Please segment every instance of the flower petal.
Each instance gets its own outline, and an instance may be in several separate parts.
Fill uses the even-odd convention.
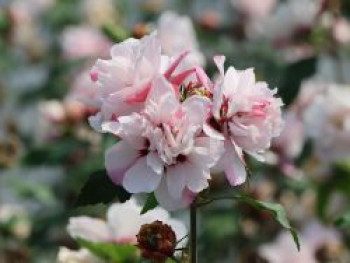
[[[157,173],[158,174],[162,174],[164,170],[164,165],[161,159],[158,154],[154,153],[156,152],[152,152],[147,155],[147,165],[153,169],[153,171]]]
[[[158,186],[162,177],[162,174],[157,174],[152,168],[147,165],[147,158],[143,157],[138,159],[136,163],[126,172],[123,181],[123,185],[128,192],[135,193],[143,193],[141,192],[149,193],[155,190]]]
[[[167,186],[167,187],[171,196],[176,199],[180,199],[182,195],[184,189],[186,185],[186,177],[190,175],[190,174],[187,168],[188,165],[184,164],[178,164],[167,168],[166,176]]]
[[[228,180],[232,186],[235,186],[241,184],[245,182],[247,176],[246,172],[245,165],[242,158],[237,151],[241,151],[239,147],[235,148],[235,147],[230,141],[226,141],[225,144],[225,151],[224,153],[218,162],[212,170],[213,173],[225,172],[225,174]]]
[[[155,195],[158,202],[162,207],[169,211],[172,211],[187,207],[189,206],[189,205],[193,200],[193,196],[189,194],[185,191],[184,192],[182,197],[178,199],[172,197],[169,193],[167,186],[166,180],[167,179],[163,178],[159,186],[155,191]]]
[[[123,203],[116,203],[111,206],[108,210],[107,215],[108,226],[113,236],[113,241],[119,243],[132,243],[132,244],[136,242],[136,235],[139,231],[140,228],[143,223],[140,213],[142,209],[136,204],[135,200],[131,199]]]
[[[107,225],[103,220],[91,218],[89,217],[83,216],[81,217],[74,217],[70,218],[68,226],[67,225],[67,230],[71,237],[76,239],[80,238],[88,241],[95,242],[111,242],[111,237]]]
[[[122,183],[125,172],[129,169],[132,164],[136,161],[139,156],[138,151],[132,148],[126,141],[121,141],[116,144],[107,150],[105,156],[105,166],[107,170],[108,175],[113,182],[118,185]]]

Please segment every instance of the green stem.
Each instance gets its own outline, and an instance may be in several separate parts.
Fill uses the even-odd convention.
[[[190,258],[191,258],[190,262],[193,263],[197,263],[197,207],[196,200],[194,200],[190,208]]]

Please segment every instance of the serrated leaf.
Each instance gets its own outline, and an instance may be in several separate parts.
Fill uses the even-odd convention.
[[[101,203],[108,204],[116,198],[121,202],[124,202],[130,199],[131,194],[126,191],[123,187],[115,185],[109,178],[105,170],[103,170],[92,173],[83,187],[76,201],[75,206],[79,206],[92,205]]]
[[[157,207],[158,206],[158,202],[154,194],[155,193],[150,193],[152,194],[149,194],[145,203],[142,209],[141,214],[144,214],[150,210],[151,210]]]
[[[346,213],[337,219],[336,219],[334,223],[337,227],[344,228],[349,227],[350,225],[350,211]]]
[[[286,213],[282,205],[276,203],[264,202],[256,200],[253,199],[247,196],[239,195],[235,198],[246,203],[258,209],[263,209],[268,211],[272,213],[275,219],[285,228],[290,231],[290,232],[295,243],[299,252],[300,249],[300,244],[298,236],[296,230],[292,228],[287,218]]]
[[[79,238],[78,242],[81,246],[87,249],[95,255],[109,262],[115,263],[124,262],[130,262],[128,263],[138,262],[138,247],[131,245],[119,245],[111,243],[100,243],[90,242]]]

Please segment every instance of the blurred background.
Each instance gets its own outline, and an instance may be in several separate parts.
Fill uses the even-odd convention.
[[[131,37],[138,38],[157,30],[165,54],[174,55],[185,49],[192,50],[191,58],[206,68],[210,76],[215,77],[217,71],[212,60],[212,55],[223,54],[227,57],[226,65],[233,65],[238,69],[254,67],[258,79],[267,81],[272,89],[277,87],[284,102],[285,129],[281,137],[274,141],[264,164],[248,159],[251,175],[248,182],[240,188],[258,200],[279,202],[286,208],[288,217],[300,233],[302,251],[298,253],[290,237],[275,222],[269,214],[229,201],[219,201],[201,209],[199,240],[199,262],[286,263],[350,263],[350,0],[86,0],[0,0],[0,263],[55,262],[59,246],[77,248],[65,230],[70,216],[85,215],[104,218],[107,205],[100,205],[74,209],[74,202],[83,184],[91,173],[104,167],[104,150],[116,141],[113,137],[96,133],[88,125],[87,118],[94,110],[80,102],[89,98],[90,77],[89,72],[97,58],[108,58],[110,46]],[[213,188],[221,191],[225,184],[224,179],[217,178],[211,182]]]

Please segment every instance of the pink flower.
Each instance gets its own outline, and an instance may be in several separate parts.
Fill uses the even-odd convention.
[[[344,85],[321,83],[318,86],[316,82],[307,82],[303,89],[313,85],[318,88],[318,93],[314,93],[313,97],[303,112],[302,116],[305,123],[306,130],[306,134],[313,140],[315,153],[324,163],[338,162],[348,159],[350,156],[350,143],[349,139],[350,133],[350,93],[348,85]]]
[[[232,5],[236,8],[238,9],[238,11],[247,16],[251,19],[256,19],[264,17],[266,17],[276,5],[277,0],[263,0],[265,1],[257,0],[231,0]]]
[[[277,163],[279,167],[285,174],[289,176],[293,176],[297,174],[297,169],[294,164],[294,160],[299,156],[303,148],[305,140],[304,124],[302,120],[296,114],[296,113],[290,110],[285,113],[284,117],[285,125],[280,136],[273,139],[272,144],[271,150],[276,154],[277,159]]]
[[[206,137],[202,133],[202,126],[208,112],[209,99],[195,95],[180,103],[170,82],[160,75],[152,83],[153,88],[147,99],[144,113],[134,113],[129,116],[120,117],[117,122],[107,122],[102,125],[104,131],[112,133],[123,139],[106,153],[106,167],[109,175],[113,182],[123,185],[128,192],[135,193],[149,193],[154,191],[160,204],[168,209],[173,209],[189,204],[194,195],[200,192],[209,186],[208,181],[210,177],[210,168],[216,164],[223,150],[223,144],[219,141]]]
[[[185,16],[181,16],[171,11],[163,12],[158,21],[157,30],[157,34],[161,43],[162,50],[166,55],[170,56],[174,56],[179,54],[187,50],[191,53],[184,59],[184,64],[190,66],[205,66],[205,59],[204,55],[200,52],[198,43],[194,27],[190,17]]]
[[[339,18],[338,20],[337,18],[333,26],[332,31],[334,39],[341,44],[346,44],[350,43],[350,22],[347,20],[343,18]]]
[[[289,233],[287,232],[282,232],[275,240],[275,241],[270,244],[263,245],[259,249],[259,254],[266,260],[271,263],[282,263],[280,262],[287,263],[317,263],[313,253],[314,252],[307,242],[303,237],[300,237],[301,249],[302,250],[298,251]]]
[[[97,87],[97,95],[93,106],[98,106],[101,110],[94,116],[90,117],[90,122],[91,126],[100,131],[102,121],[110,121],[119,117],[128,115],[134,112],[140,112],[144,107],[144,103],[151,88],[151,84],[156,75],[162,74],[174,84],[178,85],[191,74],[193,70],[178,71],[178,66],[189,52],[185,52],[176,57],[172,58],[161,55],[161,46],[156,34],[152,34],[141,39],[142,40],[129,39],[119,44],[114,45],[111,50],[112,59],[108,60],[97,60],[91,72],[91,78]]]
[[[69,249],[64,247],[60,247],[57,257],[57,263],[103,263],[104,261],[98,258],[91,253],[88,249],[72,250]]]
[[[116,203],[109,207],[107,214],[107,220],[105,220],[83,216],[79,217],[71,217],[67,228],[69,234],[76,239],[80,238],[92,242],[109,242],[119,244],[136,244],[136,237],[142,225],[145,224],[151,223],[156,220],[159,220],[171,226],[175,233],[178,241],[185,236],[187,231],[184,225],[181,221],[170,218],[169,213],[163,209],[159,207],[149,211],[146,213],[141,215],[141,207],[137,204],[135,200],[132,199],[124,203]]]
[[[88,26],[70,26],[64,30],[61,36],[61,46],[64,57],[71,59],[85,58],[89,57],[106,56],[111,45],[110,41],[103,35],[98,30]]]
[[[265,259],[272,263],[281,263],[279,262],[288,263],[315,263],[320,262],[319,256],[328,252],[327,249],[331,248],[331,255],[335,261],[343,262],[344,258],[343,259],[344,254],[342,252],[342,243],[340,234],[334,229],[325,226],[314,220],[306,225],[302,230],[299,236],[301,246],[301,250],[297,251],[294,243],[288,232],[283,232],[279,234],[275,241],[269,244],[264,245],[259,248],[259,254]],[[334,254],[334,252],[338,253],[340,254]],[[346,258],[344,262],[347,262]]]
[[[224,57],[215,57],[221,76],[213,91],[213,95],[212,116],[204,127],[205,132],[212,137],[225,140],[225,153],[219,162],[215,170],[223,170],[232,185],[237,185],[243,183],[246,178],[243,156],[243,151],[261,160],[261,154],[270,147],[271,139],[278,136],[281,132],[283,123],[281,116],[281,107],[283,104],[281,99],[274,97],[277,92],[276,89],[270,90],[265,82],[256,82],[253,69],[249,69],[242,71],[238,71],[231,67],[224,74]]]

